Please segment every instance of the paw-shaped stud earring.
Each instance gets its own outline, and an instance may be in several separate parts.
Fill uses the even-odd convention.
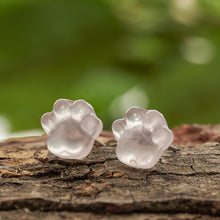
[[[157,162],[163,153],[169,146],[173,140],[173,134],[171,130],[169,130],[167,123],[163,115],[159,112],[155,110],[146,110],[142,108],[137,107],[133,107],[128,110],[124,119],[120,119],[115,121],[112,126],[113,133],[115,137],[118,142],[116,149],[116,154],[119,160],[123,163],[129,166],[137,168],[148,169],[153,167]]]
[[[59,157],[67,159],[82,159],[87,156],[90,152],[94,144],[95,140],[99,135],[102,131],[103,125],[100,119],[98,119],[92,106],[84,100],[80,100],[74,101],[64,99],[60,99],[55,102],[52,112],[47,113],[42,116],[41,121],[42,126],[45,131],[48,135],[47,144],[49,150],[54,154]]]

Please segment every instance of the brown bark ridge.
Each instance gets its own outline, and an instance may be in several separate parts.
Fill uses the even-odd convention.
[[[151,170],[144,170],[129,168],[117,160],[115,153],[116,143],[111,132],[104,131],[99,138],[107,146],[95,146],[89,156],[82,160],[66,160],[60,159],[48,152],[46,145],[46,136],[11,139],[0,143],[0,219],[44,219],[48,220],[71,219],[129,219],[148,219],[152,220],[171,219],[220,219],[220,147],[219,143],[220,131],[220,126],[185,125],[179,128],[174,128],[175,139],[174,144],[180,149],[175,152],[170,149],[166,150],[158,163]]]

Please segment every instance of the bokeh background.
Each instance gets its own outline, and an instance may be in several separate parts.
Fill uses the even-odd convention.
[[[105,129],[110,129],[112,121],[123,116],[127,108],[134,105],[151,109],[156,109],[164,113],[170,127],[184,123],[220,123],[220,0],[214,0],[64,0],[60,1],[14,0],[0,0],[0,7],[0,137],[13,136],[12,132],[40,129],[40,118],[43,113],[50,111],[55,100],[59,98],[76,99],[84,99],[93,105],[97,114],[103,121]]]

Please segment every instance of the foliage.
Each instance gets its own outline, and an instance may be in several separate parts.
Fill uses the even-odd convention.
[[[78,0],[46,1],[28,0],[13,1],[5,0],[0,2],[0,24],[1,28],[0,43],[0,113],[10,119],[13,130],[20,130],[40,127],[39,119],[43,113],[51,110],[53,102],[59,98],[77,99],[82,98],[91,103],[96,110],[98,116],[103,120],[105,127],[109,129],[113,120],[121,115],[120,109],[112,113],[117,106],[123,99],[123,95],[135,88],[143,93],[146,100],[140,103],[144,107],[161,111],[166,117],[171,126],[183,123],[219,123],[219,113],[220,107],[219,96],[220,92],[219,79],[220,62],[219,58],[220,44],[220,5],[219,0],[188,0],[184,1],[178,0],[163,1],[159,0]],[[131,99],[125,106],[139,103],[138,100]]]

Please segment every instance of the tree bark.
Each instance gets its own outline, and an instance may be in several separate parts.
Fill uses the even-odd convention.
[[[116,158],[115,151],[116,143],[111,132],[104,131],[99,138],[107,146],[95,146],[89,156],[82,161],[60,159],[48,152],[46,145],[46,136],[11,139],[0,143],[0,219],[49,219],[53,220],[64,219],[163,219],[220,219],[220,147],[219,142],[220,138],[220,125],[213,126],[185,125],[180,128],[173,128],[175,136],[174,144],[180,149],[176,152],[168,148],[154,168],[147,170],[134,169],[124,165]]]

